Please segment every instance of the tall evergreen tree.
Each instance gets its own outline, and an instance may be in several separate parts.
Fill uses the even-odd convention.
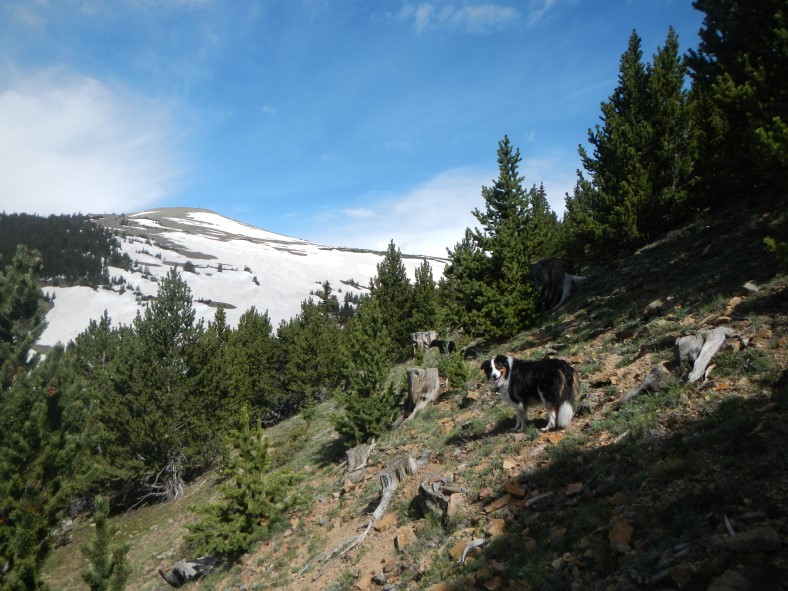
[[[563,230],[564,246],[571,257],[585,256],[586,260],[611,257],[663,234],[687,214],[687,196],[693,181],[692,159],[694,124],[685,87],[686,65],[679,53],[678,37],[671,27],[664,48],[658,48],[651,64],[643,65],[640,36],[633,30],[627,48],[621,58],[618,85],[607,102],[602,103],[602,124],[589,131],[589,142],[594,148],[591,155],[580,145],[579,150],[584,170],[589,174],[588,179],[580,172],[573,196],[567,198]]]
[[[39,305],[40,290],[38,276],[41,266],[41,258],[35,253],[29,252],[26,247],[19,245],[12,260],[0,274],[0,396],[11,384],[15,375],[29,367],[31,362],[29,355],[32,346],[45,327],[42,310]]]
[[[50,351],[44,360],[31,371],[19,376],[0,402],[0,555],[3,565],[0,569],[0,588],[11,591],[42,590],[41,568],[53,542],[51,533],[61,519],[71,495],[82,490],[89,464],[82,435],[84,417],[79,406],[83,398],[82,382],[75,379],[63,349],[57,346]]]
[[[600,225],[595,221],[593,208],[593,188],[590,182],[583,177],[582,173],[578,171],[578,178],[572,195],[566,195],[565,202],[565,210],[561,225],[561,248],[565,262],[570,266],[579,266],[591,259],[596,249],[596,245],[602,240]]]
[[[334,297],[333,304],[330,299],[316,303],[311,298],[302,302],[300,314],[280,324],[276,334],[281,347],[283,360],[281,364],[283,375],[283,386],[287,389],[289,397],[302,403],[326,396],[341,384],[344,378],[343,368],[345,365],[342,332],[339,322],[339,308]]]
[[[288,412],[287,408],[293,406],[284,399],[279,378],[281,352],[279,344],[273,333],[273,329],[267,311],[260,314],[253,306],[242,315],[235,331],[229,336],[226,359],[229,376],[230,405],[236,409],[245,404],[256,416],[264,415],[270,419],[275,420]]]
[[[543,184],[538,187],[534,186],[529,191],[529,200],[531,211],[528,217],[523,238],[526,242],[526,251],[531,262],[538,259],[551,257],[562,259],[562,247],[560,237],[560,223],[556,214],[550,207]]]
[[[141,454],[150,470],[148,476],[150,492],[168,501],[182,495],[185,471],[208,460],[202,454],[206,439],[205,424],[195,419],[195,407],[191,405],[197,393],[194,389],[194,356],[199,340],[190,288],[173,268],[162,281],[156,298],[145,311],[144,315],[136,318],[133,325],[137,339],[136,356],[132,358],[133,399],[140,422],[141,431],[147,438],[146,450]]]
[[[212,319],[203,330],[199,330],[199,342],[193,355],[195,371],[192,401],[193,422],[199,422],[206,439],[204,449],[205,458],[209,461],[218,456],[222,433],[226,433],[236,422],[236,408],[233,403],[230,374],[228,363],[229,342],[234,330],[227,324],[226,313],[223,305],[219,305]]]
[[[347,329],[346,339],[348,354],[348,385],[346,391],[339,391],[334,395],[342,411],[331,415],[332,422],[339,433],[343,435],[351,446],[361,443],[379,435],[390,427],[398,411],[398,400],[392,386],[386,387],[386,381],[392,360],[392,345],[381,310],[375,298],[370,297],[362,300],[354,317]]]
[[[438,285],[438,299],[441,316],[440,321],[442,326],[465,329],[469,334],[476,335],[484,334],[489,325],[482,307],[487,283],[490,279],[492,270],[489,258],[477,244],[471,229],[466,228],[463,240],[448,251],[449,262],[444,269],[444,273]]]
[[[584,169],[591,175],[592,186],[585,186],[592,191],[587,195],[593,214],[592,226],[588,234],[600,236],[598,242],[593,245],[596,254],[611,255],[637,242],[640,237],[637,214],[642,202],[651,195],[651,186],[645,159],[647,146],[651,136],[648,120],[647,75],[642,60],[641,39],[634,30],[630,37],[627,50],[621,57],[618,84],[609,100],[601,105],[601,124],[588,132],[588,140],[594,149],[590,156],[582,145],[578,148]]]
[[[688,60],[693,80],[693,101],[700,114],[699,152],[697,156],[701,191],[708,204],[737,200],[755,190],[783,197],[788,187],[788,76],[788,11],[783,0],[764,0],[757,2],[741,0],[695,0],[692,6],[705,13],[697,51],[690,51]]]
[[[647,69],[648,118],[650,125],[650,139],[645,152],[645,160],[649,173],[651,195],[638,210],[639,233],[648,238],[653,238],[671,229],[688,215],[688,194],[693,179],[692,144],[694,124],[688,104],[688,93],[685,87],[687,69],[684,58],[679,54],[679,40],[675,31],[671,26],[664,47],[658,49]]]
[[[425,259],[422,263],[416,270],[413,291],[413,302],[412,325],[413,331],[432,330],[437,328],[438,318],[438,310],[437,287],[433,277],[432,267]]]
[[[411,338],[410,334],[414,331],[413,310],[413,291],[399,250],[392,239],[389,244],[385,257],[377,266],[377,272],[370,282],[371,297],[376,300],[384,320],[388,334],[392,341],[393,347],[392,352],[397,360],[405,360],[412,352]]]
[[[512,335],[530,324],[535,316],[535,297],[530,282],[529,264],[540,255],[533,250],[532,240],[537,229],[534,225],[533,192],[526,192],[522,186],[523,178],[519,175],[520,152],[511,145],[506,135],[499,143],[498,152],[499,175],[492,187],[481,187],[485,203],[484,212],[477,209],[472,212],[482,227],[467,232],[464,240],[450,254],[450,264],[445,271],[446,281],[440,285],[445,294],[441,297],[449,311],[456,311],[464,329],[473,334],[484,334],[495,337]]]

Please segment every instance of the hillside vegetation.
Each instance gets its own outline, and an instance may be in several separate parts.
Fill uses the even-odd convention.
[[[158,294],[129,325],[115,326],[106,313],[68,344],[31,357],[30,348],[44,329],[40,255],[20,244],[0,278],[0,586],[15,591],[76,588],[87,567],[105,583],[114,575],[105,568],[109,529],[65,521],[110,503],[132,566],[130,588],[153,589],[165,585],[155,572],[182,558],[211,553],[224,566],[198,584],[204,588],[373,589],[615,589],[632,587],[741,589],[779,587],[785,579],[785,275],[788,263],[786,216],[788,135],[787,14],[779,1],[695,0],[705,15],[697,48],[682,55],[674,29],[647,62],[636,30],[620,60],[618,81],[580,152],[583,170],[559,220],[542,185],[525,183],[520,152],[504,134],[497,149],[498,176],[480,190],[484,205],[471,212],[477,222],[452,249],[439,279],[425,259],[410,279],[393,239],[363,294],[344,308],[326,277],[296,315],[274,326],[268,313],[249,307],[233,329],[221,304],[211,320],[197,319],[190,288],[173,265],[158,286]],[[478,370],[481,359],[499,352],[530,358],[561,356],[578,368],[583,385],[575,419],[565,431],[541,434],[542,410],[532,409],[528,432],[510,435],[514,412],[491,395]],[[398,424],[407,365],[437,366],[448,384],[436,402],[412,420]],[[548,313],[545,284],[534,281],[532,264],[550,258],[589,278],[564,308]],[[727,339],[689,386],[686,366],[672,362],[677,337],[698,341],[711,328]],[[413,355],[410,335],[425,330],[454,341],[460,352]],[[346,475],[341,464],[345,450],[376,442],[365,467]],[[122,591],[125,560],[119,550],[114,590]],[[258,284],[243,270],[242,281],[253,292]],[[563,270],[551,280],[566,286]]]
[[[322,403],[308,423],[297,416],[267,430],[274,462],[304,476],[299,486],[309,503],[291,512],[275,534],[229,569],[216,572],[188,588],[219,589],[433,589],[618,589],[655,588],[780,589],[786,582],[788,459],[785,450],[788,407],[788,278],[777,273],[777,262],[763,246],[764,236],[784,236],[788,226],[784,211],[740,206],[692,222],[590,278],[563,310],[542,316],[537,327],[486,349],[481,357],[502,351],[529,359],[556,353],[580,370],[583,391],[576,416],[567,430],[544,434],[537,430],[545,421],[543,410],[530,408],[527,433],[513,434],[514,411],[489,391],[475,357],[467,360],[470,379],[463,387],[445,388],[435,405],[378,439],[360,483],[345,482],[341,441],[326,417],[335,403]],[[127,589],[148,590],[169,588],[156,572],[192,555],[183,540],[186,524],[195,520],[189,508],[214,496],[215,477],[209,474],[191,486],[181,501],[136,510],[113,518],[117,540],[130,542],[133,573]],[[723,323],[729,326],[748,343],[743,349],[735,338],[716,355],[707,380],[691,386],[678,378],[661,392],[640,394],[615,411],[615,403],[656,365],[672,359],[672,339]],[[404,478],[385,514],[356,549],[326,562],[319,559],[365,526],[380,497],[379,472],[400,453],[428,460],[416,473]],[[89,520],[79,520],[66,532],[69,541],[54,551],[43,572],[52,589],[82,589],[78,572],[86,565],[79,549],[91,536]],[[422,509],[417,497],[421,482],[463,490],[462,501],[449,518]],[[456,561],[473,538],[486,540],[461,566]],[[440,355],[432,350],[424,364],[441,365]],[[749,280],[761,289],[752,293],[741,287]]]

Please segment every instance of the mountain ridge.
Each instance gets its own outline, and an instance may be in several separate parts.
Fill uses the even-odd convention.
[[[40,349],[72,340],[106,311],[113,323],[128,324],[145,308],[147,301],[156,296],[159,282],[171,268],[177,268],[191,290],[198,319],[212,320],[218,305],[223,304],[227,311],[227,323],[234,326],[244,312],[253,306],[260,311],[267,310],[273,326],[298,314],[301,302],[328,280],[341,302],[345,294],[358,295],[364,293],[385,253],[379,251],[328,246],[279,234],[236,221],[206,209],[179,207],[151,209],[130,214],[92,214],[89,218],[117,233],[121,251],[134,261],[131,272],[114,266],[107,269],[112,285],[97,289],[81,286],[70,287],[48,286],[43,288],[54,304],[46,316],[47,326],[37,343]],[[448,260],[437,257],[402,254],[402,260],[412,280],[417,267],[425,260],[432,266],[434,275],[440,277]]]

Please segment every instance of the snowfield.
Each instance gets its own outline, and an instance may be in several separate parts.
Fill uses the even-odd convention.
[[[44,287],[44,292],[54,296],[54,306],[46,315],[47,327],[37,343],[42,346],[67,343],[85,330],[92,319],[98,320],[106,310],[114,326],[131,323],[137,314],[143,311],[148,299],[157,295],[160,280],[175,266],[190,288],[197,317],[212,321],[219,302],[225,305],[228,324],[235,326],[242,314],[253,306],[259,311],[268,311],[273,327],[299,313],[301,303],[327,279],[341,303],[346,292],[356,294],[365,292],[385,253],[319,245],[256,228],[224,217],[210,211],[181,208],[165,208],[121,216],[112,215],[96,216],[97,221],[119,232],[121,249],[135,264],[133,273],[114,267],[109,268],[110,277],[126,280],[112,289],[80,287]],[[402,259],[412,282],[417,267],[426,259],[430,264],[436,281],[441,277],[447,260],[439,258],[403,255]],[[195,273],[184,271],[186,262],[194,266]],[[348,284],[351,280],[362,288]]]

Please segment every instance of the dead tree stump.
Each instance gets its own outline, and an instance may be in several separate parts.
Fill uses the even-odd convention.
[[[374,441],[371,445],[362,444],[346,451],[347,468],[344,478],[353,482],[358,482],[364,479],[364,473],[363,469],[366,467],[368,458],[374,447]]]
[[[412,367],[407,369],[408,379],[408,404],[406,408],[411,411],[410,415],[404,420],[409,420],[415,416],[415,414],[424,408],[437,398],[440,386],[439,375],[437,368]]]
[[[419,351],[423,354],[426,354],[433,340],[437,339],[438,335],[437,331],[427,331],[423,332],[411,333],[414,355],[416,355]]]

